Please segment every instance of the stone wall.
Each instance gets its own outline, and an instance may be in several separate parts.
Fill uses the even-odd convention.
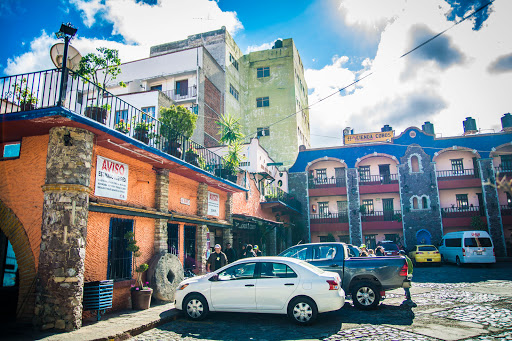
[[[308,184],[307,175],[304,171],[304,173],[290,173],[288,176],[288,184],[289,194],[294,196],[301,204],[301,215],[296,217],[297,218],[293,220],[299,221],[305,226],[304,237],[303,242],[311,242],[311,237],[309,220],[309,199]],[[287,245],[291,245],[291,232],[289,237],[290,241]]]
[[[169,169],[155,169],[157,176],[156,176],[155,199],[155,208],[160,212],[164,213],[168,213],[168,209],[169,203],[168,199],[169,189]],[[167,236],[168,238],[167,230],[167,219],[155,219],[155,237],[154,250],[155,254],[167,251]]]
[[[91,169],[94,134],[86,130],[67,127],[55,127],[50,130],[47,159],[47,168],[46,181],[44,187],[43,220],[41,228],[41,239],[34,323],[44,329],[58,329],[73,330],[81,327],[83,286],[84,282],[84,265],[88,215],[89,185]]]
[[[363,242],[361,217],[360,208],[359,185],[359,181],[358,170],[354,168],[347,168],[346,171],[346,186],[347,190],[348,210],[349,228],[350,238],[351,244],[356,245],[361,245]]]

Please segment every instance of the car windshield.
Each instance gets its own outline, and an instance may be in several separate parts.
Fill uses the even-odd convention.
[[[470,238],[466,238],[464,239],[464,243],[465,247],[492,247],[492,243],[490,239],[491,238],[487,238],[479,237],[481,238],[476,237],[472,237]]]
[[[437,249],[433,246],[418,246],[418,251],[437,251]]]
[[[317,274],[321,274],[325,272],[325,271],[311,264],[304,261],[301,261],[299,264],[308,269]]]
[[[300,247],[295,247],[284,251],[278,256],[294,258],[302,260],[306,260],[307,248],[307,246],[298,246]]]
[[[387,251],[394,251],[398,250],[398,246],[396,244],[392,243],[384,243],[380,245]]]

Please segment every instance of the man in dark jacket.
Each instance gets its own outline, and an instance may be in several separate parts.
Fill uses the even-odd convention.
[[[237,256],[236,252],[232,247],[230,243],[227,243],[226,245],[226,249],[225,253],[229,264],[237,260]]]
[[[227,259],[226,255],[222,252],[221,251],[221,247],[218,243],[215,246],[215,252],[211,253],[207,261],[207,272],[211,272],[219,269],[227,264]]]

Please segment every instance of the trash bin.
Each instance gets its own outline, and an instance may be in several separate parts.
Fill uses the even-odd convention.
[[[101,318],[101,313],[105,313],[106,309],[112,307],[113,289],[113,280],[106,280],[100,281],[88,282],[84,283],[83,306],[83,310],[97,310],[97,320],[99,321]]]

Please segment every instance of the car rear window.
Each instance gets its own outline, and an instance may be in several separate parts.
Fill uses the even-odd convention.
[[[381,244],[381,245],[386,251],[397,250],[398,250],[398,246],[396,244],[390,243],[383,243],[385,244]]]
[[[437,251],[437,249],[433,246],[418,246],[418,251]]]
[[[481,238],[476,237],[472,237],[470,238],[466,238],[464,239],[464,243],[465,247],[492,247],[492,243],[490,238],[480,237]]]
[[[311,264],[304,261],[301,261],[300,264],[306,268],[317,274],[321,274],[325,272],[325,271]]]

